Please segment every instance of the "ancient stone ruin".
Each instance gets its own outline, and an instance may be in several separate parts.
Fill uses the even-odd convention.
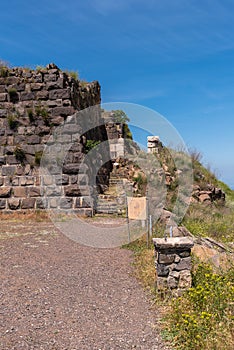
[[[1,67],[0,74],[0,211],[8,211],[49,208],[72,209],[83,215],[91,215],[93,207],[90,197],[88,178],[90,169],[79,170],[79,166],[84,158],[88,142],[101,143],[108,138],[105,126],[102,122],[100,106],[100,86],[98,82],[87,83],[75,79],[68,74],[62,71],[55,64],[50,64],[46,67],[35,70],[23,68],[10,69]],[[47,143],[57,126],[61,125],[74,115],[79,121],[79,111],[96,105],[94,115],[96,128],[92,128],[92,121],[89,128],[83,134],[81,129],[80,137],[72,142],[72,146],[68,151],[62,166],[62,173],[58,168],[60,152],[55,156],[53,169],[51,169],[52,178],[41,178],[39,170],[41,159]],[[111,163],[99,159],[99,163],[103,165],[96,177],[97,181],[96,186],[99,191],[108,184],[109,174],[112,167]],[[67,140],[72,141],[74,124],[66,127],[65,133]],[[110,159],[109,154],[102,154],[105,159]],[[46,193],[42,193],[42,187]]]
[[[162,292],[171,291],[174,295],[179,295],[185,290],[191,287],[191,249],[194,245],[193,241],[189,238],[185,237],[170,237],[168,238],[154,238],[153,241],[155,249],[156,278],[157,291]]]
[[[159,136],[148,136],[147,139],[147,149],[148,153],[157,153],[159,152],[159,148],[163,147],[162,146],[162,142],[161,144]]]

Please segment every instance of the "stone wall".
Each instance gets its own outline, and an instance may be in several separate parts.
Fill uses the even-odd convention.
[[[92,122],[89,129],[74,142],[66,157],[62,173],[53,172],[53,180],[44,178],[45,183],[41,183],[42,179],[39,170],[41,158],[49,139],[58,126],[67,121],[69,116],[76,115],[79,111],[92,106],[98,106],[95,110],[95,118],[101,120],[100,105],[100,87],[99,82],[85,83],[75,79],[63,72],[55,64],[51,64],[46,67],[35,70],[20,68],[0,70],[0,211],[52,208],[67,209],[72,208],[83,214],[89,215],[92,211],[92,202],[89,198],[90,194],[84,186],[88,187],[88,181],[86,171],[80,171],[78,176],[78,167],[85,155],[85,147],[88,140],[104,141],[108,139],[104,124],[92,129]],[[108,162],[101,170],[102,184],[107,184],[111,166]],[[42,201],[41,184],[48,191],[46,201]],[[55,195],[49,187],[59,185],[59,192]],[[72,129],[69,130],[67,138],[72,139]],[[95,125],[100,125],[98,120]],[[83,185],[83,191],[79,190]]]
[[[192,240],[188,238],[184,237],[171,237],[166,239],[162,238],[154,238],[153,241],[155,249],[156,277],[157,291],[172,291],[174,295],[179,295],[185,290],[191,287],[191,249],[194,244]]]

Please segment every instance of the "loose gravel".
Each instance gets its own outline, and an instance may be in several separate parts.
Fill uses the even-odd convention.
[[[57,231],[50,222],[18,222],[2,221],[0,229],[0,244],[1,264],[0,317],[0,350],[107,350],[130,349],[161,350],[169,349],[160,338],[158,311],[151,304],[150,299],[134,276],[132,264],[133,260],[132,252],[122,248],[107,249],[99,249],[82,246],[72,241]]]

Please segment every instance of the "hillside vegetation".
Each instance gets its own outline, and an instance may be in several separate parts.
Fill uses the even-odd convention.
[[[208,169],[202,165],[199,154],[195,152],[191,154],[194,180],[192,200],[187,212],[181,224],[197,238],[210,237],[216,241],[224,243],[227,247],[227,251],[225,255],[225,265],[215,266],[210,262],[204,262],[202,258],[195,254],[193,256],[192,287],[179,298],[173,299],[169,295],[159,296],[155,290],[154,250],[152,243],[149,250],[146,245],[146,236],[130,244],[129,248],[134,251],[135,258],[136,274],[145,287],[150,290],[157,304],[160,304],[165,312],[165,317],[162,323],[162,335],[171,343],[175,349],[186,350],[230,350],[234,348],[234,276],[233,253],[229,252],[233,250],[234,232],[234,191],[221,181]],[[170,150],[163,148],[158,156],[161,164],[168,175],[167,188],[167,201],[165,209],[169,210],[173,207],[178,191],[178,171],[173,160],[175,156]],[[165,222],[159,221],[155,226],[153,232],[156,237],[163,236],[165,229]],[[183,152],[177,152],[176,157],[183,157]],[[212,193],[218,193],[218,197],[213,197]]]

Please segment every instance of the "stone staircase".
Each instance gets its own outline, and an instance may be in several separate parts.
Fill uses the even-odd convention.
[[[116,214],[121,215],[125,213],[126,211],[126,197],[124,185],[125,178],[121,176],[117,176],[113,174],[111,174],[109,182],[109,187],[107,191],[106,190],[104,194],[99,194],[97,200],[96,207],[95,212],[96,210],[96,214]]]

